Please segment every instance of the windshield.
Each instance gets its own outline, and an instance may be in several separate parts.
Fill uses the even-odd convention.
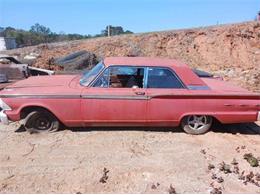
[[[101,62],[99,63],[89,71],[83,74],[83,75],[80,80],[80,84],[84,86],[88,86],[90,83],[99,73],[104,67],[104,64]]]

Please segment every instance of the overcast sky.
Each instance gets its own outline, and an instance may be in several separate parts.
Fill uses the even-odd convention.
[[[260,9],[260,0],[0,0],[0,26],[5,27],[10,26],[28,30],[34,23],[39,23],[48,27],[53,31],[58,33],[62,31],[66,33],[97,34],[108,25],[118,25],[122,26],[126,29],[136,32],[145,32],[195,27],[219,24],[240,22],[253,20]]]

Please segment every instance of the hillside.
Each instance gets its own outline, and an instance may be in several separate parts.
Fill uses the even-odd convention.
[[[112,56],[140,56],[163,57],[178,59],[188,64],[193,67],[197,67],[201,69],[206,70],[225,77],[225,79],[230,80],[242,86],[254,91],[260,91],[260,23],[256,22],[247,22],[243,23],[200,28],[147,33],[130,35],[126,35],[91,39],[76,41],[56,43],[45,45],[41,45],[8,51],[6,53],[20,56],[21,57],[28,53],[35,52],[40,54],[34,65],[38,67],[48,67],[48,60],[52,57],[57,57],[65,55],[75,51],[84,50],[90,51],[101,57]]]

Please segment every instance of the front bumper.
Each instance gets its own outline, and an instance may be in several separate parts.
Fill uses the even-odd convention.
[[[8,117],[7,116],[4,112],[4,110],[0,111],[0,122],[5,125],[8,125],[9,123]]]

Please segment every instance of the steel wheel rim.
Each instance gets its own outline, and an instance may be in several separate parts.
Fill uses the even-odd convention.
[[[201,129],[205,127],[207,125],[208,125],[209,122],[207,116],[203,115],[192,115],[188,117],[187,122],[188,120],[188,125],[191,129],[196,130],[196,131]]]
[[[47,130],[51,127],[51,123],[48,118],[48,117],[47,117],[42,116],[38,117],[35,121],[34,125],[35,129],[45,131],[43,130]]]

